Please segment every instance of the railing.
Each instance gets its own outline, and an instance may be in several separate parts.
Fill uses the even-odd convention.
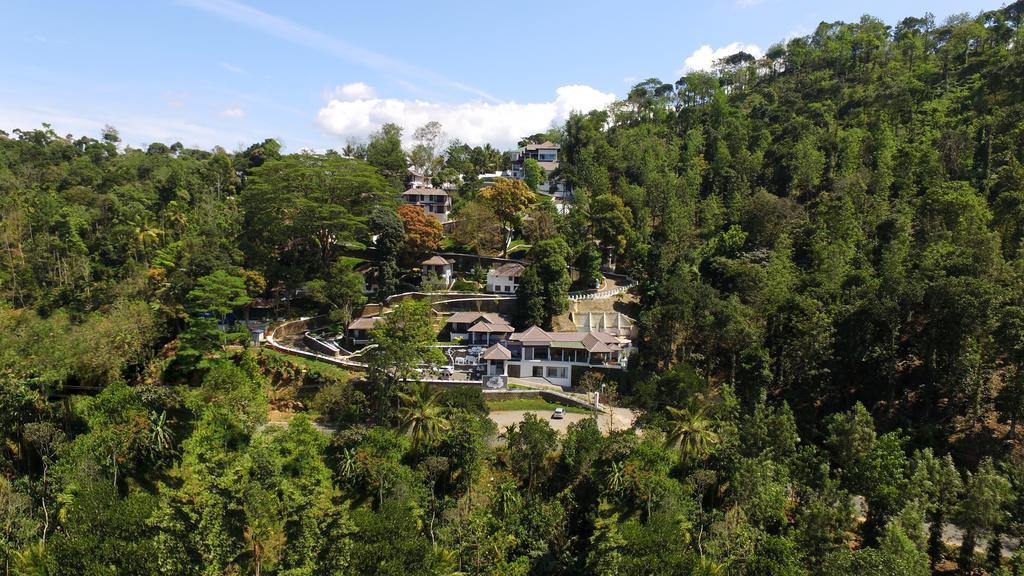
[[[634,281],[630,281],[629,283],[610,289],[599,291],[592,291],[588,290],[569,293],[569,299],[573,301],[603,299],[613,297],[626,292],[638,284]]]

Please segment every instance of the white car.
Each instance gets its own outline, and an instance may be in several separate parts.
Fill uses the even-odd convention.
[[[561,407],[555,409],[551,417],[553,419],[563,419],[565,414],[565,409]]]

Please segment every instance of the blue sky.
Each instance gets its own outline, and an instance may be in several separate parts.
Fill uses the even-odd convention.
[[[730,46],[764,50],[778,40],[809,33],[822,21],[855,21],[866,12],[893,24],[903,17],[932,12],[939,21],[954,13],[993,9],[1003,2],[991,0],[966,0],[825,2],[808,0],[632,1],[547,2],[275,2],[252,0],[172,0],[83,2],[32,0],[4,0],[4,33],[0,38],[0,129],[30,128],[49,121],[58,132],[98,136],[105,123],[118,127],[125,142],[134,145],[160,141],[233,150],[266,137],[279,138],[288,149],[341,147],[348,139],[360,139],[385,121],[397,121],[410,131],[429,120],[440,120],[449,135],[476,144],[489,141],[505,149],[518,138],[562,121],[570,110],[600,107],[627,92],[632,83],[652,76],[673,82],[687,66],[699,67]]]

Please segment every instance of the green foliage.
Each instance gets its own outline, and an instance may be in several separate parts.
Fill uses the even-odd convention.
[[[553,318],[566,311],[568,304],[568,290],[570,283],[567,261],[568,248],[562,239],[542,241],[533,247],[530,254],[531,261],[524,271],[517,291],[519,319],[520,324],[525,327],[532,326],[539,326],[547,329],[551,328]]]

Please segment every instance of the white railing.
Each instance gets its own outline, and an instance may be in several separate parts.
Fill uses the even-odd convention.
[[[570,300],[574,301],[587,300],[593,300],[609,298],[622,294],[626,292],[637,285],[636,282],[629,282],[628,284],[622,285],[612,289],[597,291],[584,291],[570,292],[568,296]]]

